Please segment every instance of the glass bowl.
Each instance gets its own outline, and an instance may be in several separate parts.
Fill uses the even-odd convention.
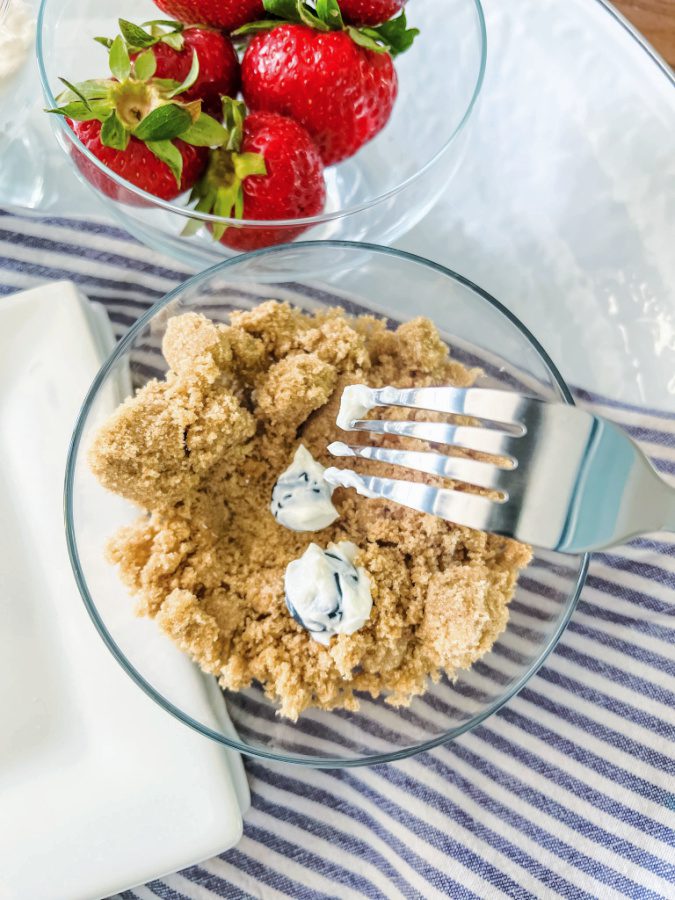
[[[419,257],[380,247],[342,242],[307,242],[267,249],[228,260],[190,279],[152,307],[128,332],[99,372],[88,394],[76,424],[69,454],[65,487],[66,536],[77,582],[88,610],[104,641],[129,675],[161,706],[204,735],[250,755],[315,766],[347,766],[383,762],[407,756],[449,740],[475,727],[509,700],[537,670],[556,643],[574,609],[586,573],[587,557],[537,551],[530,567],[521,575],[510,609],[509,625],[490,653],[452,682],[444,678],[406,708],[397,709],[364,696],[359,712],[307,710],[296,724],[276,716],[275,706],[257,685],[240,693],[221,693],[214,679],[203,674],[162,635],[153,621],[134,617],[134,603],[120,583],[117,573],[104,559],[104,543],[119,526],[137,517],[138,509],[103,490],[88,469],[85,453],[96,430],[120,401],[153,377],[161,377],[167,368],[159,348],[169,317],[194,310],[224,322],[232,310],[248,308],[269,297],[284,300],[310,311],[340,304],[352,313],[369,312],[386,317],[394,324],[422,314],[434,320],[458,360],[483,368],[480,383],[522,389],[545,399],[573,403],[570,392],[547,354],[524,326],[493,298],[461,276]],[[222,715],[224,697],[235,731]]]
[[[328,196],[324,213],[308,219],[271,223],[283,233],[301,223],[308,226],[303,239],[375,240],[388,245],[414,226],[431,208],[459,166],[467,140],[467,125],[481,90],[486,60],[486,31],[480,0],[426,0],[410,4],[409,19],[422,30],[412,49],[396,59],[400,92],[387,128],[352,158],[326,170]],[[53,108],[56,94],[63,88],[59,75],[73,82],[107,74],[105,49],[88,38],[98,35],[114,35],[118,16],[140,23],[160,15],[150,0],[42,0],[38,21],[37,48],[39,67],[46,105]],[[186,208],[187,195],[167,203],[138,189],[113,174],[83,147],[61,116],[51,116],[58,143],[69,156],[94,172],[119,199],[114,200],[92,186],[111,214],[137,239],[199,270],[234,253],[213,239],[205,227],[192,237],[180,236],[189,219],[232,224],[233,220],[193,213]],[[270,225],[239,220],[239,227],[256,230]],[[77,175],[84,180],[77,165],[72,165]]]

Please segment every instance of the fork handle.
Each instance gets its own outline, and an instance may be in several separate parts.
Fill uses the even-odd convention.
[[[653,507],[649,517],[653,519],[652,531],[660,531],[675,532],[675,488],[666,482],[661,476],[655,474],[656,478],[652,485],[653,494],[652,499]],[[649,504],[649,495],[651,491],[645,489],[645,498]]]
[[[675,533],[675,490],[668,485],[668,491],[665,498],[665,508],[664,512],[662,530]]]
[[[594,546],[589,542],[585,549],[597,549],[615,546],[636,537],[664,531],[675,533],[675,488],[666,482],[643,457],[643,463],[630,479],[626,480],[626,489],[621,499],[621,508],[614,520],[614,532],[611,538]],[[645,463],[649,468],[643,469]]]

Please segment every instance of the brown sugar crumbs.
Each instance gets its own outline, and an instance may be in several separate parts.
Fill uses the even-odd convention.
[[[90,466],[104,486],[143,508],[142,516],[111,538],[107,554],[138,601],[139,614],[154,617],[161,628],[208,673],[215,675],[223,688],[237,691],[258,681],[286,718],[295,719],[308,707],[358,709],[357,691],[386,696],[388,704],[406,705],[444,671],[450,678],[485,654],[505,627],[518,572],[530,559],[530,549],[514,541],[464,528],[383,500],[364,499],[351,490],[337,489],[332,497],[340,519],[319,533],[295,533],[278,524],[270,511],[271,491],[301,442],[324,467],[335,464],[325,447],[340,436],[335,423],[343,387],[355,383],[383,386],[470,385],[477,375],[453,360],[431,321],[419,318],[390,331],[384,322],[369,316],[351,318],[338,308],[310,315],[271,300],[249,311],[233,313],[227,326],[193,313],[169,319],[162,350],[170,368],[164,381],[153,380],[120,406],[98,433],[90,451]],[[357,633],[336,635],[324,648],[289,615],[283,595],[286,564],[300,557],[312,541],[323,547],[345,539],[359,547],[357,562],[369,575],[373,599],[371,617]],[[400,478],[392,467],[364,462],[359,471]],[[389,417],[411,417],[412,411],[387,410]]]

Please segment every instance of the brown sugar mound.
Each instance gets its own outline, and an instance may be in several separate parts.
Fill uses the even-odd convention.
[[[90,466],[105,487],[143,507],[144,515],[110,539],[108,554],[128,588],[139,598],[138,613],[154,617],[163,630],[225,689],[239,690],[257,680],[284,715],[294,720],[307,707],[358,709],[357,691],[366,691],[394,705],[406,705],[443,671],[451,678],[487,652],[506,625],[509,604],[520,569],[530,561],[530,549],[513,541],[461,527],[381,500],[368,500],[341,488],[332,497],[341,518],[320,533],[293,533],[277,523],[269,509],[273,486],[302,442],[322,465],[334,464],[325,447],[340,436],[335,421],[343,388],[352,382],[381,386],[470,385],[477,374],[454,362],[432,323],[419,318],[392,331],[372,316],[350,318],[339,308],[311,316],[272,300],[250,311],[233,314],[227,327],[192,313],[168,321],[162,349],[170,368],[165,381],[151,381],[122,405],[99,431],[90,450]],[[284,569],[314,541],[323,546],[345,539],[359,546],[358,562],[369,574],[374,602],[370,618],[356,634],[335,636],[327,648],[318,643],[288,614],[284,598]],[[366,462],[360,470],[399,477],[390,467]],[[390,417],[411,417],[412,411],[388,410]]]

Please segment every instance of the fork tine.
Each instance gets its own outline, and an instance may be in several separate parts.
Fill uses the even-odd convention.
[[[515,426],[521,433],[525,430],[522,424],[522,415],[527,405],[537,400],[511,391],[482,388],[437,387],[400,389],[391,387],[373,388],[363,385],[351,385],[344,390],[337,424],[345,430],[349,430],[349,422],[361,418],[369,411],[377,407],[405,407],[473,417],[489,422]]]
[[[382,420],[353,420],[350,430],[365,431],[376,434],[388,434],[419,439],[433,443],[453,446],[508,458],[515,464],[515,458],[513,454],[518,437],[478,426],[458,426],[442,423]]]
[[[365,497],[386,499],[410,508],[477,530],[495,530],[490,528],[494,511],[500,505],[487,498],[477,495],[400,480],[362,476],[352,470],[330,467],[325,470],[324,477],[333,486],[350,487],[356,489],[358,493]]]
[[[503,491],[508,496],[503,485],[505,472],[496,465],[482,461],[447,456],[443,454],[431,452],[418,452],[370,446],[351,446],[338,441],[328,445],[328,450],[335,457],[355,457],[382,462],[405,468],[443,477],[480,487]]]

